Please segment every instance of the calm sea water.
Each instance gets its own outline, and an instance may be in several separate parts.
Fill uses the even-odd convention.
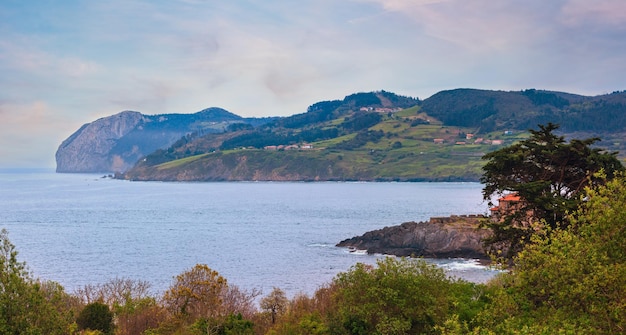
[[[35,277],[59,282],[69,291],[86,284],[98,284],[117,277],[145,280],[151,283],[156,294],[169,288],[173,277],[199,263],[207,264],[232,283],[246,289],[258,288],[267,293],[278,286],[290,295],[300,292],[311,294],[320,286],[358,262],[373,263],[381,256],[352,253],[334,246],[339,241],[368,231],[409,221],[421,221],[433,216],[446,216],[452,214],[482,214],[487,209],[481,198],[481,185],[476,183],[349,183],[327,182],[314,183],[262,182],[196,183],[134,182],[105,179],[98,175],[0,172],[0,227],[8,230],[10,239],[19,252],[19,259],[26,262]],[[494,272],[479,265],[474,260],[433,260],[455,276],[478,282],[486,281]]]

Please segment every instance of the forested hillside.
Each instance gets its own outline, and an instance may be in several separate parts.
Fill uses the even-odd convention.
[[[480,156],[526,137],[528,129],[550,122],[562,125],[559,132],[566,137],[601,137],[598,145],[609,150],[626,152],[623,139],[626,134],[626,91],[593,97],[531,89],[512,92],[469,89],[457,89],[440,92],[425,100],[401,96],[385,91],[352,94],[343,99],[318,102],[308,107],[307,112],[282,118],[257,126],[246,123],[235,123],[228,126],[224,134],[190,134],[182,138],[170,148],[159,150],[147,156],[128,172],[117,177],[138,180],[368,180],[431,181],[478,180],[482,163]]]
[[[588,97],[566,93],[530,89],[522,91],[494,91],[470,89],[457,89],[440,92],[425,100],[422,105],[423,111],[449,125],[469,127],[479,127],[485,132],[496,130],[514,129],[523,130],[535,127],[539,124],[545,124],[549,122],[560,124],[564,132],[595,132],[599,133],[622,132],[626,129],[626,91],[592,97]]]
[[[216,135],[189,135],[167,150],[160,150],[150,155],[122,177],[134,180],[378,180],[477,180],[482,152],[490,150],[491,140],[472,141],[461,145],[475,129],[460,127],[449,127],[421,112],[418,99],[400,96],[384,91],[349,95],[342,100],[324,101],[313,104],[303,113],[284,118],[256,127],[242,125],[230,127],[227,133]],[[500,138],[498,134],[486,134],[491,138]],[[508,136],[507,142],[515,137]]]

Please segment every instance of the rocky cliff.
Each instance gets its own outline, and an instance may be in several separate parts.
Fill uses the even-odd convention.
[[[368,232],[361,236],[354,237],[341,242],[336,246],[352,248],[359,250],[365,250],[369,253],[376,253],[403,256],[438,258],[471,258],[488,259],[481,241],[491,233],[488,229],[480,228],[480,221],[485,217],[479,216],[455,216],[439,218],[432,218],[427,222],[407,222],[400,225]]]
[[[62,143],[56,153],[57,172],[109,172],[128,168],[134,162],[130,162],[128,157],[123,157],[119,155],[112,156],[110,154],[117,141],[135,129],[141,124],[145,122],[144,116],[140,112],[125,111],[112,116],[99,119],[91,123],[86,124],[64,141]]]
[[[247,122],[243,118],[219,108],[209,108],[194,114],[178,114],[146,115],[132,111],[126,111],[86,124],[61,143],[56,153],[57,172],[68,173],[96,173],[123,172],[129,169],[142,157],[159,149],[168,147],[185,135],[196,131],[209,132],[223,132],[230,123]]]

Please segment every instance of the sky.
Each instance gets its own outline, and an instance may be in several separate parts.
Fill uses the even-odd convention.
[[[598,95],[626,89],[626,1],[620,0],[284,0],[28,0],[1,0],[0,5],[0,168],[24,167],[55,168],[54,154],[60,143],[85,123],[126,110],[134,110],[146,114],[193,113],[209,107],[220,107],[243,117],[286,116],[305,112],[308,106],[319,101],[341,99],[348,94],[382,90],[424,99],[442,90],[468,88],[502,90],[545,89],[587,95]]]

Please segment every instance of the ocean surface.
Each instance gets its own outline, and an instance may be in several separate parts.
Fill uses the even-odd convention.
[[[7,229],[9,238],[16,247],[19,260],[25,262],[35,277],[60,282],[68,292],[87,284],[100,284],[115,278],[130,278],[151,282],[153,293],[160,294],[170,286],[174,277],[199,263],[206,264],[226,278],[228,282],[244,289],[260,289],[267,295],[275,286],[282,289],[290,296],[299,293],[311,294],[320,286],[331,281],[336,274],[345,271],[358,262],[373,264],[383,255],[367,255],[334,246],[340,241],[369,231],[410,221],[422,221],[434,216],[447,216],[453,214],[485,214],[488,206],[481,199],[481,185],[477,183],[447,183],[249,182],[196,183],[133,182],[107,179],[100,175],[43,173],[11,171],[0,173],[0,229]],[[480,265],[474,260],[452,259],[448,260],[430,260],[447,270],[450,275],[476,282],[484,282],[494,275],[495,271]]]

